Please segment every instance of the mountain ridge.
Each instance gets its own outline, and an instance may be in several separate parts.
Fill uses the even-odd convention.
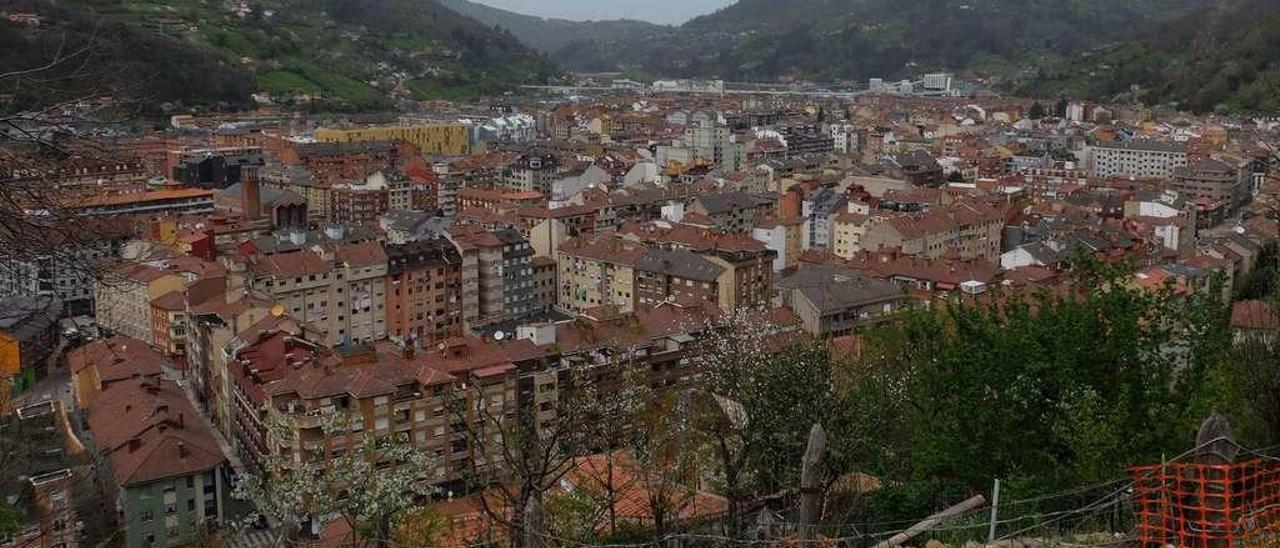
[[[241,108],[252,105],[252,92],[263,92],[285,102],[304,102],[338,110],[384,109],[398,99],[465,99],[497,94],[518,83],[540,83],[559,73],[555,65],[511,36],[459,14],[434,0],[262,0],[251,7],[195,0],[19,0],[8,2],[9,9],[36,13],[44,20],[37,28],[4,21],[0,27],[0,43],[10,54],[0,54],[4,67],[22,67],[53,54],[58,36],[72,29],[73,39],[113,53],[103,57],[131,71],[102,74],[108,81],[128,79],[133,75],[162,85],[147,97],[151,102]],[[207,89],[195,84],[208,77],[222,84]],[[134,42],[148,45],[144,51],[132,52]],[[172,74],[187,75],[177,80]]]
[[[1037,72],[1011,84],[1008,88],[1019,93],[1044,97],[1059,96],[1085,97],[1102,100],[1137,100],[1152,104],[1164,103],[1195,112],[1249,113],[1280,112],[1280,66],[1272,60],[1280,58],[1280,0],[1223,0],[1157,27],[1133,39],[1109,45],[1080,57],[1042,65]]]
[[[1213,0],[954,0],[743,0],[675,27],[653,25],[628,32],[608,32],[587,22],[578,22],[572,39],[561,35],[553,48],[539,43],[538,18],[481,6],[504,14],[504,21],[478,16],[481,21],[499,25],[573,70],[633,71],[668,77],[697,77],[763,81],[798,79],[815,80],[862,80],[873,77],[894,78],[923,70],[984,71],[999,74],[1018,70],[1036,54],[1070,54],[1124,38],[1128,32],[1173,19],[1208,4]],[[468,0],[442,0],[465,13],[476,5]]]
[[[630,19],[581,21],[524,14],[468,0],[439,0],[442,5],[458,13],[490,26],[494,26],[510,32],[527,46],[549,55],[559,54],[568,46],[585,41],[597,41],[614,39],[639,40],[647,35],[669,33],[677,27]]]

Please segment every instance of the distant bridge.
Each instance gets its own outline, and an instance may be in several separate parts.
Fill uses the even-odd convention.
[[[650,88],[629,89],[600,86],[567,86],[523,85],[519,88],[526,89],[562,93],[596,93],[619,92],[661,93],[704,94],[784,96],[805,96],[847,98],[852,98],[868,92],[866,90],[848,91],[839,91],[820,89],[797,90],[793,89],[767,89],[768,84],[727,84],[723,91],[696,90],[682,89],[665,89],[657,90]]]

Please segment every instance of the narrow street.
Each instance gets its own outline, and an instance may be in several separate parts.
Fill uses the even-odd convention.
[[[56,399],[61,400],[65,408],[69,411],[74,409],[74,399],[71,387],[71,379],[69,368],[62,360],[66,346],[65,341],[60,341],[58,346],[47,359],[46,366],[47,376],[39,380],[32,389],[15,396],[14,401],[16,406],[23,406]]]

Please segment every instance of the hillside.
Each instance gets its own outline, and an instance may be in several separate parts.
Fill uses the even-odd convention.
[[[637,42],[669,35],[674,31],[673,27],[632,20],[586,21],[573,21],[562,19],[537,17],[496,8],[468,0],[440,0],[441,4],[463,15],[487,25],[507,31],[529,47],[547,54],[560,54],[568,45],[584,42],[607,42],[612,41]]]
[[[525,47],[513,37],[447,9],[436,0],[264,0],[250,4],[201,0],[35,0],[6,2],[8,10],[37,12],[44,20],[38,29],[5,22],[0,28],[1,69],[20,68],[56,50],[64,33],[102,53],[101,58],[124,69],[105,73],[111,88],[145,88],[138,93],[155,102],[175,102],[187,105],[247,106],[250,92],[263,91],[283,101],[319,103],[322,108],[366,109],[387,106],[393,98],[468,98],[500,92],[515,83],[543,81],[556,72],[552,63]]]
[[[1273,0],[1225,0],[1155,29],[1139,39],[1127,41],[1099,49],[1079,58],[1046,63],[1033,74],[1012,86],[1017,92],[1044,97],[1079,96],[1101,99],[1127,98],[1153,103],[1166,103],[1197,112],[1217,111],[1229,113],[1280,112],[1280,37],[1280,2]]]
[[[555,53],[557,59],[570,68],[609,66],[615,69],[637,69],[669,76],[716,77],[731,80],[772,80],[782,78],[830,80],[901,76],[929,69],[971,70],[996,74],[1015,71],[1035,53],[1071,53],[1128,37],[1133,30],[1170,20],[1212,0],[912,0],[741,0],[735,4],[689,22],[666,35],[651,35],[638,41],[622,37],[580,41]]]

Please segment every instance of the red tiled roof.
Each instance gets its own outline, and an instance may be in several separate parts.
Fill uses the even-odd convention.
[[[166,362],[164,356],[142,341],[122,335],[116,335],[106,339],[101,339],[70,351],[68,355],[68,363],[73,373],[80,374],[94,368],[96,377],[102,385],[133,378],[161,376]]]
[[[145,379],[137,382],[116,383],[105,389],[95,400],[89,416],[89,426],[97,445],[109,454],[117,482],[121,485],[131,485],[204,472],[227,461],[210,430],[203,422],[181,388],[173,380]]]
[[[558,251],[563,254],[619,264],[635,265],[638,260],[645,254],[647,247],[643,244],[611,236],[585,236],[563,242]]]
[[[333,264],[312,251],[300,251],[296,252],[275,254],[263,257],[254,265],[256,273],[277,277],[296,277],[327,272],[333,269]]]
[[[381,244],[375,240],[361,243],[343,245],[336,250],[337,259],[344,262],[350,267],[361,268],[386,263],[388,258]]]
[[[1270,302],[1258,300],[1248,300],[1234,303],[1231,318],[1231,325],[1237,329],[1260,330],[1273,330],[1280,329],[1280,318]]]
[[[186,301],[182,291],[174,290],[151,301],[151,305],[155,308],[166,311],[172,312],[185,310],[186,306]]]

